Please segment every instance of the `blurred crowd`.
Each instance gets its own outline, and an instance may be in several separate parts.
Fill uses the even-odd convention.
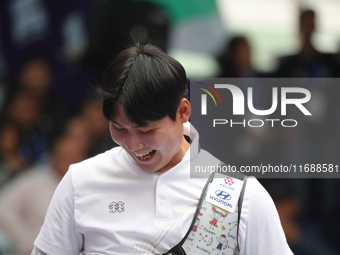
[[[266,73],[258,71],[252,63],[252,46],[246,35],[232,35],[222,31],[218,36],[207,38],[203,32],[220,28],[217,8],[214,1],[189,1],[192,5],[182,10],[175,9],[176,4],[181,5],[179,1],[77,0],[48,1],[44,0],[2,0],[0,4],[0,207],[0,254],[29,254],[44,218],[50,200],[54,190],[70,165],[117,146],[110,137],[108,123],[101,113],[101,99],[96,92],[96,86],[101,80],[101,73],[117,53],[132,41],[151,42],[168,52],[171,47],[191,48],[199,51],[211,53],[219,67],[217,77],[250,78],[340,78],[340,59],[338,54],[318,51],[312,40],[317,23],[317,13],[312,10],[302,10],[299,17],[299,50],[293,55],[279,57],[276,69]],[[277,128],[255,133],[245,129],[230,137],[230,152],[233,157],[250,164],[257,163],[266,157],[284,163],[293,160],[298,163],[325,162],[338,162],[339,149],[340,111],[337,86],[317,83],[307,88],[317,97],[314,117],[302,120],[303,125],[293,129]],[[337,216],[340,211],[340,189],[338,179],[262,179],[262,183],[272,196],[277,208],[288,241],[295,255],[340,254],[340,247],[337,238],[340,233],[340,225]],[[265,101],[267,89],[250,82],[247,86],[257,86],[254,104],[260,107]],[[195,38],[187,47],[189,37]],[[239,148],[240,141],[244,141],[244,147]],[[206,40],[197,40],[198,35],[202,36]]]

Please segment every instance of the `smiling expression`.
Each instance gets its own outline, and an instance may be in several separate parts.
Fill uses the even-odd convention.
[[[157,121],[150,121],[144,126],[139,126],[131,122],[126,115],[122,105],[118,104],[115,111],[115,114],[110,122],[110,131],[112,139],[118,144],[122,146],[125,151],[132,157],[137,165],[143,170],[147,172],[165,172],[173,167],[180,162],[190,145],[185,139],[183,135],[183,123],[188,121],[190,114],[190,104],[187,99],[182,99],[176,113],[176,120],[174,121],[167,116]]]

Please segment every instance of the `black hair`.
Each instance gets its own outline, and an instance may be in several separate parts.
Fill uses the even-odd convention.
[[[315,17],[316,15],[315,11],[312,9],[301,9],[299,14],[299,18],[300,22],[305,18],[308,16]]]
[[[247,40],[246,36],[240,35],[238,36],[232,37],[229,42],[228,47],[228,52],[233,53],[240,44],[244,43],[248,43],[248,38]]]
[[[119,53],[110,66],[104,72],[104,77],[100,92],[103,98],[103,113],[106,119],[111,120],[114,116],[115,109],[118,103],[122,105],[126,115],[131,122],[141,126],[146,125],[148,121],[155,121],[167,116],[174,121],[176,118],[176,112],[181,99],[187,97],[186,72],[180,63],[165,53],[159,48],[153,45],[149,44],[141,46],[137,44],[128,48]]]
[[[299,15],[299,24],[300,30],[302,26],[304,21],[307,19],[307,20],[311,20],[312,19],[315,23],[316,16],[316,12],[312,9],[301,9]],[[314,28],[313,29],[314,31]]]

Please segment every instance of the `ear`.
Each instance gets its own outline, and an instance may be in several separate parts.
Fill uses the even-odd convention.
[[[184,98],[182,98],[178,107],[177,111],[177,115],[182,124],[188,121],[190,117],[191,111],[191,105],[188,99]]]

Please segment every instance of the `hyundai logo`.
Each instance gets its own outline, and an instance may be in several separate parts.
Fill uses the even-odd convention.
[[[216,190],[215,192],[216,196],[224,200],[230,200],[231,198],[230,194],[229,194],[225,191],[220,190]]]

